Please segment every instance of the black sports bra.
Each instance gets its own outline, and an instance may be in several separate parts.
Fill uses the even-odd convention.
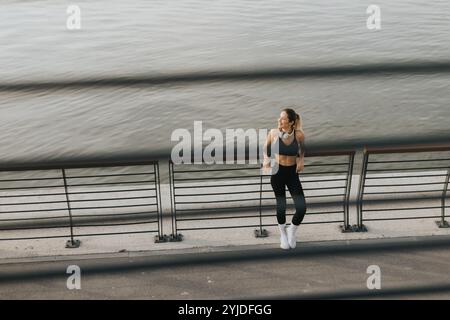
[[[298,154],[299,148],[297,140],[295,136],[295,131],[294,134],[294,138],[292,142],[288,145],[287,146],[279,136],[273,145],[273,150],[279,152],[273,152],[276,154],[290,156],[295,156]]]

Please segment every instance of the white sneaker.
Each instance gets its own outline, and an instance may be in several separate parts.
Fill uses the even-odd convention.
[[[284,224],[278,224],[278,225],[280,232],[280,247],[283,249],[289,249],[290,247],[288,241],[286,229],[286,225]]]
[[[287,229],[287,235],[289,247],[293,249],[294,248],[296,247],[296,232],[298,228],[299,227],[293,224],[292,222]]]

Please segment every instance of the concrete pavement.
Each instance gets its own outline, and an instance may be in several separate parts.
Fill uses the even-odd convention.
[[[241,246],[232,250],[228,248],[174,250],[169,254],[150,252],[113,254],[93,257],[73,256],[48,261],[23,263],[10,261],[0,265],[0,299],[247,299],[309,298],[332,297],[337,293],[344,297],[355,292],[368,295],[402,289],[403,293],[386,297],[397,299],[450,299],[450,236],[445,236],[387,239],[314,242],[300,244],[295,250],[283,251],[272,244]],[[66,272],[69,265],[78,265],[81,270],[80,289],[69,290],[66,285],[69,276]],[[369,266],[379,266],[381,289],[368,290],[367,283],[372,273],[368,272]],[[417,290],[430,287],[435,290],[413,294]],[[444,291],[441,286],[448,286]]]

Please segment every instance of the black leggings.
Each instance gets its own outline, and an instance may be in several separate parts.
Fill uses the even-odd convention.
[[[302,222],[306,212],[306,205],[304,193],[297,173],[296,172],[296,165],[290,166],[282,166],[280,164],[277,173],[271,176],[271,184],[275,194],[277,210],[277,220],[279,224],[286,224],[286,196],[285,187],[286,185],[294,201],[296,211],[291,222],[295,225],[298,225]]]

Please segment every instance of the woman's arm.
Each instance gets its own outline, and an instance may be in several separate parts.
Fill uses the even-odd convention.
[[[304,139],[305,141],[304,133],[301,131],[297,131],[296,133],[296,137],[298,142],[299,148],[296,161],[297,167],[297,172],[302,172],[304,168],[304,162],[305,150]]]

